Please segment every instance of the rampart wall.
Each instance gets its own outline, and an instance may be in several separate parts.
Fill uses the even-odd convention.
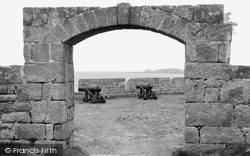
[[[138,89],[135,88],[136,85],[141,84],[150,84],[154,85],[152,90],[157,94],[183,94],[184,92],[184,78],[178,77],[180,78],[173,78],[171,79],[167,77],[163,78],[132,78],[126,81],[125,78],[116,78],[96,79],[79,79],[78,84],[79,87],[98,86],[102,88],[101,94],[105,97],[109,98],[112,97],[120,97],[137,96]],[[78,92],[76,93],[75,94],[75,99],[79,100],[83,98],[84,96],[84,92]]]

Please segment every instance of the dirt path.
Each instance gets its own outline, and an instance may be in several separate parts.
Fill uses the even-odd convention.
[[[78,145],[93,155],[143,155],[162,156],[169,155],[175,148],[183,145],[184,123],[184,99],[183,95],[166,95],[158,97],[158,100],[148,100],[146,101],[135,98],[120,98],[107,100],[107,104],[92,104],[76,102],[75,113],[75,124],[76,130],[74,134],[75,136],[75,145]]]

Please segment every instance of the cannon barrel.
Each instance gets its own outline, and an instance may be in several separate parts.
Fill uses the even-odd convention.
[[[145,89],[152,89],[154,87],[150,84],[146,84],[148,85],[136,85],[136,89],[142,88]]]
[[[100,92],[101,90],[102,89],[98,86],[92,86],[90,87],[78,87],[79,92],[80,91],[84,91],[88,90],[92,92]]]

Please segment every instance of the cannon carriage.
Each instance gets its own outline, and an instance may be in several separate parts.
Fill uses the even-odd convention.
[[[141,99],[141,98],[145,100],[152,99],[158,100],[157,99],[157,97],[153,91],[152,92],[153,85],[149,84],[145,84],[147,85],[136,85],[136,89],[139,89],[138,96],[139,99]]]
[[[106,103],[106,99],[100,94],[101,90],[102,89],[98,86],[92,86],[88,87],[78,87],[79,92],[85,92],[85,97],[83,98],[83,102],[98,103]]]

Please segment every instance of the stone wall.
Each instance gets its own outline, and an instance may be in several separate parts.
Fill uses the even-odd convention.
[[[181,78],[172,78],[174,79],[166,78],[132,78],[127,81],[123,78],[116,78],[96,79],[79,79],[78,83],[79,87],[96,86],[100,86],[102,89],[101,93],[104,97],[111,98],[109,97],[128,96],[137,96],[138,89],[135,88],[136,85],[141,84],[149,84],[149,83],[153,85],[153,89],[152,90],[157,94],[183,94],[184,92],[184,78],[179,77]],[[75,94],[75,99],[79,100],[83,98],[84,96],[84,92],[78,92],[76,93]]]
[[[102,89],[101,94],[105,97],[111,97],[124,96],[125,92],[125,78],[110,78],[108,79],[79,79],[78,83],[78,87],[98,86],[100,86]],[[75,94],[75,99],[79,99],[79,100],[83,98],[84,96],[84,92],[79,92]]]
[[[211,148],[223,148],[230,144],[250,144],[250,129],[249,131],[250,123],[250,66],[230,66],[225,78],[216,79],[216,76],[206,79],[203,78],[199,79],[186,79],[185,83],[186,107],[186,121],[185,140],[187,149],[192,150],[207,150]]]
[[[249,67],[239,66],[230,66],[230,48],[232,37],[232,24],[224,22],[224,5],[170,6],[132,6],[126,2],[116,6],[107,8],[91,7],[23,8],[24,55],[25,61],[24,67],[16,66],[1,68],[1,98],[0,138],[1,142],[8,142],[63,143],[65,148],[73,146],[74,90],[74,72],[72,55],[74,45],[91,36],[107,31],[123,29],[140,29],[152,31],[180,41],[180,43],[185,44],[185,80],[186,112],[185,145],[187,149],[196,150],[205,150],[224,147],[230,144],[249,144],[250,136],[249,129],[250,125],[249,116],[249,86],[250,72]]]
[[[37,83],[33,84],[28,82],[25,75],[23,66],[11,66],[9,67],[0,67],[0,120],[0,143],[32,143],[39,144],[43,143],[47,144],[56,143],[54,144],[60,143],[66,148],[68,147],[70,140],[61,141],[62,139],[66,139],[64,135],[69,134],[73,132],[73,122],[73,107],[66,104],[66,101],[60,100],[65,96],[60,89],[60,85],[54,84],[50,84],[50,87],[45,83]],[[71,122],[66,122],[67,120],[71,120]],[[71,94],[69,90],[67,94]],[[63,123],[61,125],[57,123]]]

